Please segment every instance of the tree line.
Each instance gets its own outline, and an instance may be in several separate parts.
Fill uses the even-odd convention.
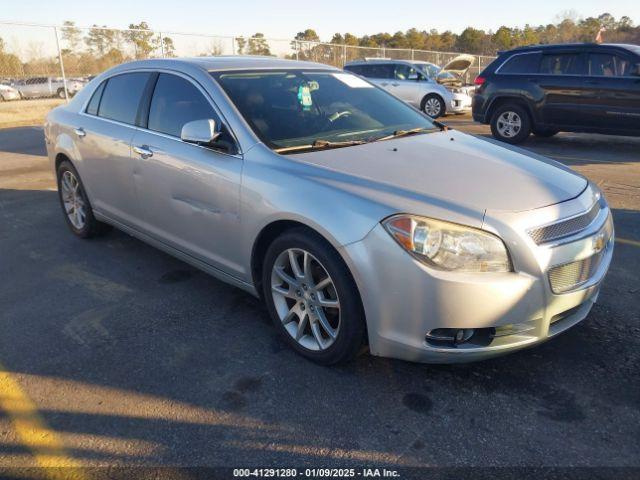
[[[500,26],[495,32],[468,27],[458,34],[448,31],[410,29],[404,32],[371,34],[358,37],[350,33],[335,33],[328,44],[356,47],[461,52],[482,55],[495,55],[497,51],[510,49],[521,45],[594,41],[599,31],[603,29],[604,41],[615,43],[631,43],[640,44],[640,27],[634,25],[632,19],[626,16],[617,19],[608,13],[582,19],[575,14],[569,13],[561,16],[557,22],[545,25],[517,27]],[[116,30],[96,25],[89,29],[78,28],[73,21],[65,21],[60,31],[62,54],[65,70],[69,76],[95,74],[125,61],[156,56],[172,57],[177,55],[173,37],[152,32],[147,22],[131,23],[128,30]],[[346,55],[338,48],[327,45],[318,45],[321,39],[313,29],[307,29],[295,35],[288,58],[308,59],[341,66],[343,61],[366,55],[367,51],[360,49],[349,49]],[[4,41],[0,38],[0,77],[20,77],[51,74],[59,71],[59,60],[57,56],[31,55],[29,59],[23,59],[7,51]],[[267,38],[260,32],[248,37],[235,37],[233,53],[243,55],[272,55],[272,49]],[[213,41],[210,46],[200,49],[196,55],[217,55],[228,52]]]
[[[627,16],[617,19],[607,12],[598,16],[581,19],[573,12],[564,12],[556,23],[534,26],[526,24],[523,28],[502,26],[494,32],[468,27],[459,34],[448,31],[410,29],[404,32],[400,31],[393,34],[387,33],[380,33],[358,37],[349,33],[335,33],[329,43],[363,47],[377,47],[457,52],[484,55],[495,55],[499,51],[525,45],[579,42],[594,42],[600,29],[604,27],[603,40],[609,43],[623,43],[640,44],[640,26],[634,26],[633,20]],[[317,33],[311,28],[296,34],[296,41],[320,41]]]

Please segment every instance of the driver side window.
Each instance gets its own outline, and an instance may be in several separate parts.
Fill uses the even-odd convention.
[[[395,79],[399,80],[403,80],[416,81],[420,78],[419,74],[416,69],[407,65],[403,64],[399,64],[395,66]]]
[[[187,123],[196,120],[213,119],[221,132],[219,143],[229,152],[234,143],[231,136],[222,123],[218,115],[206,98],[190,81],[176,75],[160,73],[156,83],[150,105],[147,126],[149,130],[180,138],[183,126]]]

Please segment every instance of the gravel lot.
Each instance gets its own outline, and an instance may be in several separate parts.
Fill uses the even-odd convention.
[[[523,147],[556,158],[600,184],[613,207],[618,240],[612,266],[597,305],[585,321],[553,341],[527,351],[482,363],[451,366],[420,365],[362,355],[349,367],[321,368],[293,354],[277,336],[260,302],[119,231],[89,242],[74,239],[64,224],[46,159],[41,128],[27,127],[0,131],[0,369],[0,466],[35,465],[35,456],[56,452],[78,465],[320,466],[640,466],[640,139],[562,134],[550,139],[531,139]],[[451,126],[485,137],[487,129],[464,116],[445,119]],[[44,436],[34,439],[20,422],[25,421]]]

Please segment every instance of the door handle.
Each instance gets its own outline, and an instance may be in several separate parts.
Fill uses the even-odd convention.
[[[382,87],[383,86],[386,86],[390,83],[386,82],[381,82]]]
[[[390,85],[395,86],[399,86],[399,83],[395,82],[394,82]]]
[[[134,152],[140,155],[142,159],[146,159],[152,157],[153,153],[148,146],[134,146],[133,148]]]
[[[82,127],[79,127],[74,129],[75,134],[79,137],[84,137],[86,136],[86,132],[85,131]]]

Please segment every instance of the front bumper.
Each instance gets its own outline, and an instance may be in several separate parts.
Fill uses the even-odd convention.
[[[16,100],[20,99],[20,95],[18,91],[1,91],[0,94],[5,101]]]
[[[464,113],[471,111],[472,105],[472,96],[468,94],[462,93],[452,93],[452,98],[449,102],[449,104],[447,107],[447,113],[455,113],[459,114]]]
[[[381,225],[376,226],[362,241],[345,246],[343,254],[350,266],[361,294],[366,314],[371,354],[429,363],[458,363],[489,358],[541,343],[573,326],[586,317],[597,298],[601,284],[610,264],[613,248],[613,236],[609,241],[598,269],[588,281],[578,289],[557,296],[551,290],[547,274],[549,267],[580,258],[592,246],[593,236],[553,246],[537,246],[527,235],[521,224],[531,220],[530,226],[538,225],[547,217],[562,218],[566,212],[578,209],[589,201],[586,192],[577,199],[536,211],[505,215],[502,219],[498,213],[485,227],[489,231],[495,230],[490,223],[504,225],[507,216],[516,215],[521,223],[511,218],[512,232],[505,238],[514,262],[515,272],[503,273],[460,273],[439,271],[426,266],[401,249]],[[425,338],[428,332],[441,328],[471,329],[495,332],[489,342],[454,345],[434,345]],[[610,214],[607,206],[605,216]]]

